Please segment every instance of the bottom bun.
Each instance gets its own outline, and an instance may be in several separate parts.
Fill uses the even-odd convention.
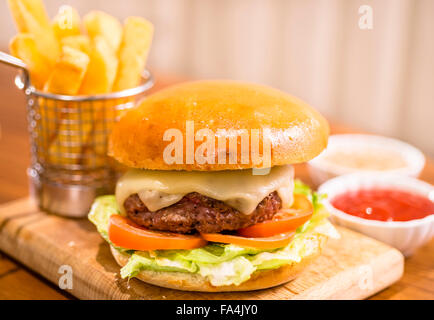
[[[162,287],[186,291],[209,292],[218,292],[247,291],[258,290],[273,287],[291,281],[310,263],[319,256],[328,237],[322,235],[318,235],[317,244],[313,250],[312,254],[306,257],[297,263],[295,262],[276,269],[260,271],[253,273],[250,279],[238,285],[215,286],[211,284],[207,278],[195,273],[173,272],[144,270],[139,273],[135,277],[147,283]],[[130,256],[120,252],[111,246],[111,251],[115,259],[120,266],[126,265]]]

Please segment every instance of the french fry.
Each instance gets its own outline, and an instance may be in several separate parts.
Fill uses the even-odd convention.
[[[62,47],[69,47],[83,52],[89,55],[90,55],[91,49],[91,42],[88,36],[84,35],[76,35],[74,36],[67,36],[61,39],[60,42]]]
[[[42,119],[48,119],[55,124],[48,127],[55,137],[50,137],[51,144],[49,148],[49,152],[51,163],[59,165],[72,164],[76,164],[79,160],[81,149],[81,131],[89,132],[91,127],[91,123],[86,124],[89,128],[88,130],[84,124],[81,128],[81,114],[76,102],[68,102],[47,100],[47,112],[42,114]],[[45,91],[58,94],[73,95],[77,94],[89,64],[89,57],[84,53],[78,50],[67,47],[63,47],[62,54],[44,88]],[[58,113],[60,108],[69,110],[69,112]],[[65,155],[68,154],[70,158]]]
[[[38,89],[42,89],[49,76],[51,71],[49,65],[43,55],[38,51],[34,36],[31,34],[24,33],[20,33],[13,37],[10,42],[9,46],[11,54],[20,59],[24,61],[28,68],[30,72],[31,81],[33,86],[34,86]]]
[[[107,42],[102,36],[96,36],[93,40],[90,55],[90,63],[79,92],[81,94],[98,94],[110,92],[116,75],[118,63],[117,55]],[[93,110],[93,114],[87,113],[83,114],[82,120],[92,122],[92,129],[86,132],[87,135],[85,144],[83,144],[81,153],[84,155],[83,160],[83,164],[90,165],[104,165],[104,163],[88,163],[89,156],[97,152],[103,153],[104,146],[103,141],[98,141],[101,136],[101,131],[105,128],[100,124],[104,122],[104,118],[108,116],[105,113],[109,107],[108,104],[112,101],[94,101],[90,107],[86,110]],[[97,160],[103,159],[105,157],[99,157]]]
[[[40,53],[45,57],[48,63],[52,66],[55,64],[60,54],[60,47],[51,25],[43,4],[41,0],[8,0],[9,7],[19,32],[33,34],[36,40],[36,44]]]
[[[85,140],[81,147],[82,161],[79,163],[89,166],[105,166],[104,162],[106,153],[103,139],[104,135],[103,133],[106,128],[105,122],[104,120],[112,116],[110,113],[112,100],[103,100],[99,101],[87,102],[83,105],[86,110],[91,110],[93,113],[87,113],[84,118],[92,125],[85,127],[86,133]]]
[[[90,62],[79,92],[81,94],[98,94],[110,92],[117,72],[118,60],[114,51],[102,36],[97,36],[93,39],[89,58],[90,56]]]
[[[131,88],[137,86],[140,81],[141,74],[145,66],[153,35],[153,24],[143,18],[137,17],[130,17],[125,20],[123,32],[123,36],[119,52],[119,64],[117,76],[113,87],[113,91],[118,91]]]
[[[34,19],[43,27],[49,27],[50,21],[42,0],[8,0],[9,6],[13,17],[17,25],[18,30],[21,32],[28,32],[28,28],[33,26],[28,24],[33,22],[26,20],[26,15],[27,13],[31,14]]]
[[[111,130],[114,124],[113,120],[120,117],[127,112],[127,109],[123,110],[116,107],[122,103],[125,107],[128,105],[132,107],[134,103],[134,99],[128,98],[120,98],[118,99],[111,99],[100,101],[94,101],[91,108],[94,112],[92,122],[92,130],[89,134],[87,142],[83,146],[83,164],[90,166],[98,166],[100,167],[108,165],[107,152],[107,140],[106,142],[107,135]],[[90,156],[92,157],[92,161],[90,161]]]
[[[115,52],[119,51],[118,50],[122,39],[122,26],[120,22],[114,17],[110,15],[100,11],[92,11],[85,15],[83,20],[85,28],[91,40],[97,36],[103,36]]]
[[[80,17],[76,9],[68,5],[64,5],[59,8],[57,15],[53,19],[52,27],[56,36],[60,40],[65,37],[72,36],[81,35],[81,24]]]
[[[88,142],[91,130],[93,125],[89,102],[70,102],[66,103],[62,102],[62,104],[57,106],[57,112],[60,108],[67,109],[69,113],[62,113],[58,115],[56,123],[58,124],[55,130],[56,134],[49,147],[49,152],[51,163],[57,165],[63,165],[80,164],[84,162],[85,152],[84,154],[85,146]]]
[[[89,36],[92,40],[92,47],[90,55],[91,60],[88,72],[85,77],[79,93],[86,94],[94,94],[110,92],[114,82],[117,70],[118,62],[116,53],[118,50],[122,36],[122,26],[116,18],[102,12],[94,11],[86,15],[83,20],[85,28]],[[103,161],[105,153],[104,141],[101,141],[102,133],[104,129],[104,119],[113,115],[105,114],[111,110],[109,104],[113,101],[95,101],[92,107],[94,111],[92,128],[88,135],[87,140],[82,149],[83,156],[83,164],[100,166],[104,165]],[[96,163],[89,163],[89,159],[86,155],[97,154]]]
[[[81,85],[83,79],[88,67],[89,61],[88,55],[78,50],[68,47],[63,47],[60,59],[56,64],[44,88],[45,91],[52,93],[68,95],[76,95]]]

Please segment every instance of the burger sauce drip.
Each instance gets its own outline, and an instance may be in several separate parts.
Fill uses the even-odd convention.
[[[392,189],[362,189],[355,191],[349,191],[333,198],[331,202],[334,207],[348,214],[362,218],[371,220],[386,221],[406,221],[424,218],[429,215],[434,214],[434,202],[423,196],[410,192]]]

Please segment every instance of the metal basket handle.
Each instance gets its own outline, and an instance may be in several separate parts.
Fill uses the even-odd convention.
[[[17,58],[2,51],[0,51],[0,62],[1,62],[7,65],[15,67],[21,70],[22,72],[22,76],[21,83],[16,85],[21,89],[26,89],[30,87],[30,77],[28,69],[26,65],[22,60]]]

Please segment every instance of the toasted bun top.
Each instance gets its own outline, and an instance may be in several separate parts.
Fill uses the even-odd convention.
[[[247,139],[248,155],[252,155],[254,145],[259,146],[259,156],[263,155],[263,146],[271,145],[271,166],[305,162],[317,156],[327,145],[329,130],[327,122],[318,112],[302,101],[290,95],[266,86],[232,81],[217,81],[206,81],[188,82],[164,89],[148,97],[135,108],[127,112],[114,127],[109,144],[109,155],[128,167],[164,170],[200,170],[204,171],[242,169],[262,166],[250,156],[242,158],[242,139],[238,136],[238,143],[231,146],[229,142],[222,148],[218,146],[218,139],[234,137],[244,130],[251,139]],[[199,148],[204,155],[209,156],[204,164],[194,158],[194,164],[186,158],[191,148],[187,150],[188,138],[187,121],[192,121],[196,135],[194,147],[195,152],[211,135],[214,140],[215,149],[207,151]],[[174,164],[168,161],[167,154],[175,156],[175,149],[163,156],[164,152],[171,142],[182,141],[180,146],[181,156]],[[199,139],[197,134],[202,128],[205,134],[203,140]],[[176,131],[183,136],[178,141],[172,134]],[[253,140],[254,131],[259,132],[259,140]],[[229,154],[235,161],[229,161]],[[264,135],[270,138],[264,141]],[[167,136],[163,141],[165,131]],[[221,163],[224,157],[226,163]]]

